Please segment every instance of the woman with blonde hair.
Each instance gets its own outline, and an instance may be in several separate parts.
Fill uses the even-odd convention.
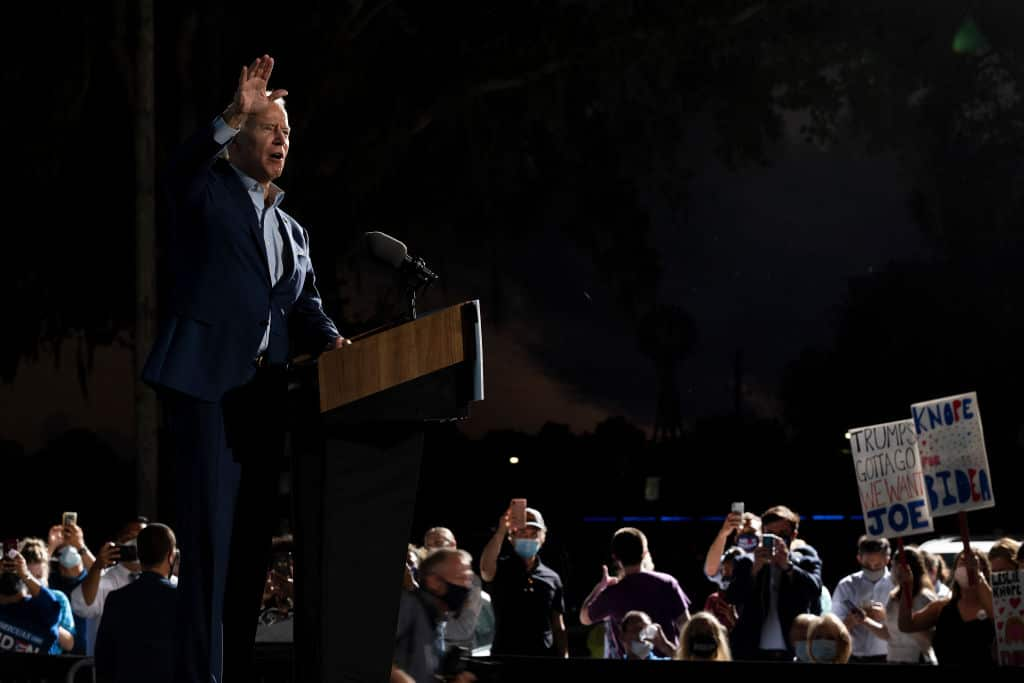
[[[810,661],[817,663],[847,663],[852,653],[852,638],[843,621],[833,614],[829,613],[823,616],[809,627],[807,639],[809,644]]]
[[[732,661],[732,657],[728,642],[728,633],[720,621],[712,613],[705,611],[701,611],[691,617],[684,627],[680,637],[680,646],[675,659],[689,661]]]

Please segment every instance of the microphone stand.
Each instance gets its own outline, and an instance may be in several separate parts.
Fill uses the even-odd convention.
[[[420,292],[426,290],[439,277],[429,269],[422,258],[416,258],[406,257],[405,261],[399,269],[402,280],[408,306],[407,319],[412,320],[417,320],[417,297]]]

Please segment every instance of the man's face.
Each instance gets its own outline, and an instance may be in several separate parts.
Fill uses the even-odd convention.
[[[863,568],[870,571],[875,571],[883,569],[888,565],[889,559],[889,554],[882,552],[870,552],[858,554],[858,561]]]
[[[789,521],[781,519],[777,519],[770,522],[763,524],[763,532],[773,534],[784,538],[788,544],[792,541],[795,536],[792,525]]]
[[[283,106],[277,102],[272,102],[264,111],[257,115],[250,115],[230,146],[230,161],[247,175],[260,183],[274,181],[282,175],[289,148],[290,131],[287,114]]]
[[[124,544],[137,538],[142,529],[144,529],[146,525],[139,522],[131,522],[123,528],[118,538],[118,544]]]
[[[456,542],[452,533],[447,530],[432,530],[425,536],[424,545],[427,549],[432,550],[439,548],[456,548]]]
[[[532,526],[527,526],[523,528],[514,530],[511,534],[511,538],[538,539],[542,545],[545,537],[545,531]]]
[[[429,589],[437,596],[444,595],[447,591],[446,583],[462,586],[468,589],[472,587],[472,579],[473,575],[470,562],[460,555],[452,557],[441,566],[439,573],[426,577],[430,584]]]

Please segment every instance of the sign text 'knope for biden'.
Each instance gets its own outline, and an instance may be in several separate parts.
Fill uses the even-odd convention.
[[[933,516],[942,516],[964,511],[987,508],[995,505],[990,471],[984,442],[980,412],[976,394],[973,392],[911,405],[913,421],[917,435],[927,493]]]

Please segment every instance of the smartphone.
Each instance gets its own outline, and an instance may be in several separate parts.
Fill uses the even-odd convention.
[[[769,533],[764,533],[762,536],[762,548],[773,550],[774,546],[775,539],[778,538],[776,535]]]
[[[138,548],[134,545],[123,545],[119,544],[115,546],[119,552],[119,562],[125,563],[128,562],[138,562]]]
[[[1,559],[6,560],[11,559],[11,551],[17,552],[18,546],[18,538],[8,538],[3,541],[3,556]]]
[[[62,525],[64,526],[77,525],[77,512],[64,512],[62,516]]]
[[[513,498],[510,503],[509,524],[512,530],[524,529],[527,521],[526,516],[527,500],[524,498]]]
[[[732,502],[731,505],[731,513],[737,513],[742,515],[745,511],[743,502]]]
[[[859,614],[864,614],[863,610],[847,598],[843,603],[849,612]]]

